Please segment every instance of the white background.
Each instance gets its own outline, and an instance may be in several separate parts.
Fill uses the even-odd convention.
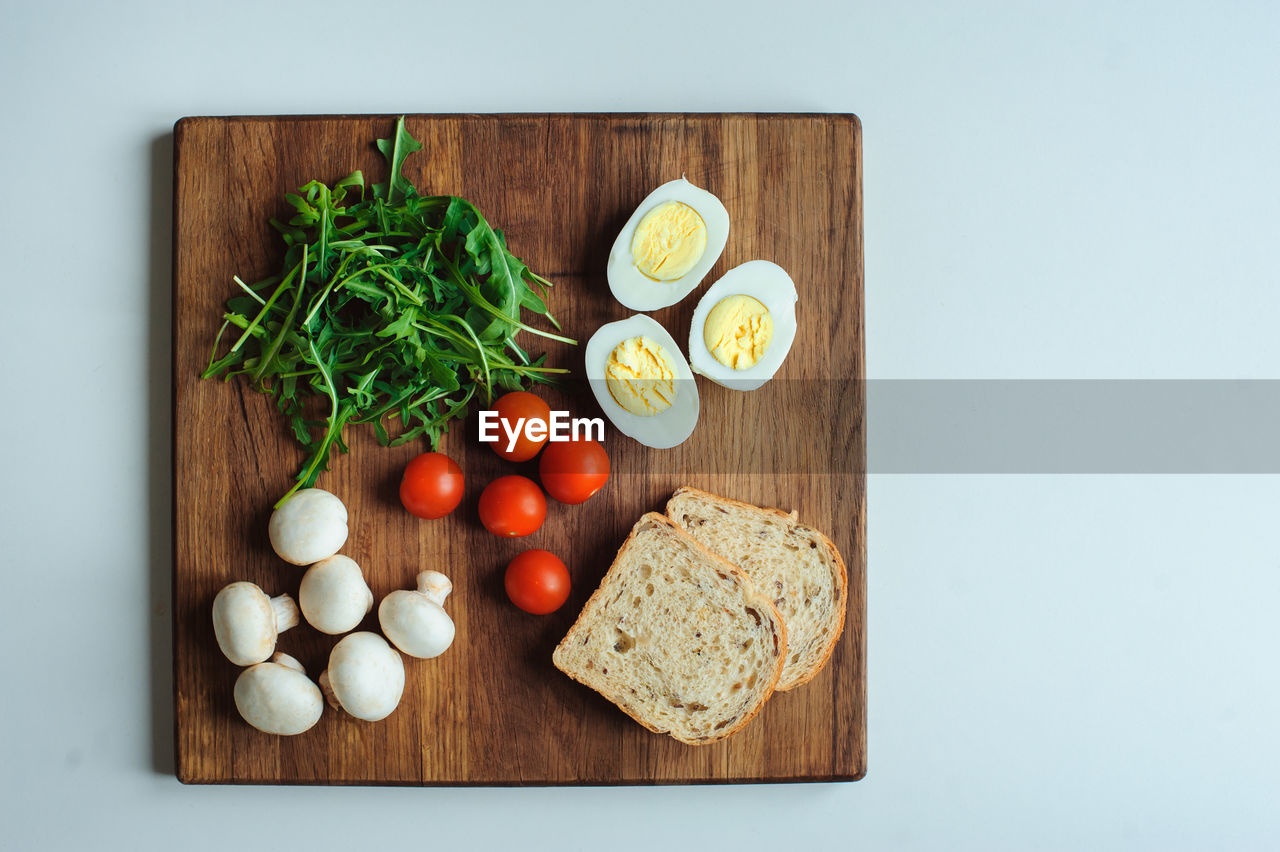
[[[795,846],[864,849],[1280,849],[1280,479],[1270,476],[872,476],[870,480],[869,776],[859,784],[644,789],[443,789],[182,787],[170,774],[168,519],[168,131],[180,115],[437,111],[855,111],[864,124],[867,351],[870,378],[1280,378],[1280,6],[1273,3],[636,3],[632,7],[544,2],[362,3],[6,3],[0,9],[3,355],[3,692],[0,697],[0,845],[4,849],[462,848],[631,849]]]

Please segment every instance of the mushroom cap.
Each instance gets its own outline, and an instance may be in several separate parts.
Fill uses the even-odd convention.
[[[294,735],[303,733],[315,725],[322,716],[324,702],[320,689],[307,677],[299,664],[288,655],[276,654],[272,661],[259,663],[242,671],[235,684],[234,699],[238,710],[247,723],[267,734]]]
[[[353,560],[341,554],[337,554],[313,564],[304,574],[299,588],[298,603],[307,622],[321,632],[332,635],[345,633],[355,628],[372,608],[373,596],[363,576],[360,566]]]
[[[216,596],[213,603],[213,626],[218,645],[229,660],[237,665],[246,666],[265,661],[273,654],[278,635],[276,617],[271,600],[261,588],[251,582],[239,581],[228,584]]]
[[[269,536],[273,550],[284,560],[296,565],[309,565],[334,555],[344,544],[348,535],[346,507],[338,497],[322,489],[312,488],[299,491],[272,513],[269,523]]]
[[[404,666],[399,654],[380,636],[374,633],[363,631],[350,634],[338,642],[331,652],[327,671],[324,676],[337,702],[350,715],[366,721],[378,721],[388,716],[397,707],[403,692],[405,675]]]
[[[412,657],[426,659],[437,657],[450,647],[455,635],[455,624],[442,607],[422,592],[407,590],[396,590],[387,595],[379,605],[379,621],[383,632],[398,649]]]

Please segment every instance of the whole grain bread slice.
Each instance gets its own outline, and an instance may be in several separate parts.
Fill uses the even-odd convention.
[[[645,727],[688,744],[706,744],[741,730],[759,711],[774,690],[786,657],[786,629],[776,609],[736,567],[713,554],[659,513],[647,513],[636,523],[601,583],[554,652],[552,661],[565,674],[600,693]]]
[[[810,681],[828,661],[844,627],[848,585],[845,565],[834,543],[819,531],[798,523],[797,514],[752,505],[687,487],[677,490],[666,506],[668,516],[700,543],[743,570],[762,593],[769,597],[782,615],[788,634],[789,655],[777,688],[781,692]]]

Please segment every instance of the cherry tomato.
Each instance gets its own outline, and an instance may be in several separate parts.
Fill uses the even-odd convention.
[[[538,485],[528,478],[517,475],[509,475],[498,478],[487,485],[481,495],[478,508],[481,521],[487,530],[496,535],[510,537],[526,536],[536,531],[544,521],[546,513],[546,501]]]
[[[560,608],[568,598],[570,591],[570,575],[564,563],[552,553],[541,549],[531,549],[517,556],[509,563],[504,576],[505,589],[512,603],[522,610],[534,614],[548,614]]]
[[[442,453],[428,452],[417,456],[406,466],[400,487],[400,498],[405,508],[413,515],[428,519],[440,518],[452,512],[460,504],[464,489],[464,479],[462,471],[454,461]]]
[[[532,459],[547,441],[550,425],[550,407],[545,401],[531,393],[520,391],[506,393],[496,401],[494,407],[499,419],[498,429],[499,439],[489,444],[499,456],[509,461],[522,462]],[[541,440],[531,440],[527,434],[528,423],[541,420]],[[515,430],[518,426],[520,431],[513,447],[509,450],[510,439],[508,430]]]
[[[608,479],[610,471],[609,457],[599,442],[591,439],[574,439],[567,441],[553,441],[544,450],[539,461],[539,472],[541,481],[548,494],[561,503],[570,504],[579,504],[590,498],[604,486]]]

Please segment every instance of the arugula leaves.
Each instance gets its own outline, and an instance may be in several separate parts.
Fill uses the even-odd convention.
[[[342,434],[347,423],[371,424],[380,444],[395,446],[425,435],[434,450],[451,420],[465,416],[469,403],[478,397],[488,405],[496,393],[523,388],[524,381],[547,382],[563,370],[544,366],[545,356],[533,358],[514,341],[520,330],[575,345],[570,338],[530,326],[522,317],[523,310],[544,317],[559,330],[543,298],[552,283],[534,273],[509,251],[503,232],[492,227],[470,201],[451,196],[422,196],[401,171],[406,158],[424,146],[407,132],[401,116],[393,138],[376,140],[389,165],[388,182],[374,185],[368,199],[360,170],[330,186],[313,180],[284,198],[296,213],[285,223],[271,219],[286,247],[282,272],[249,286],[235,276],[240,293],[230,299],[203,377],[247,375],[257,390],[273,396],[308,455],[293,487],[275,504],[279,506],[298,489],[314,485],[332,450],[348,451]],[[240,331],[225,354],[217,356],[228,328]],[[393,420],[400,421],[394,438],[387,429]],[[316,401],[328,411],[320,418]]]

